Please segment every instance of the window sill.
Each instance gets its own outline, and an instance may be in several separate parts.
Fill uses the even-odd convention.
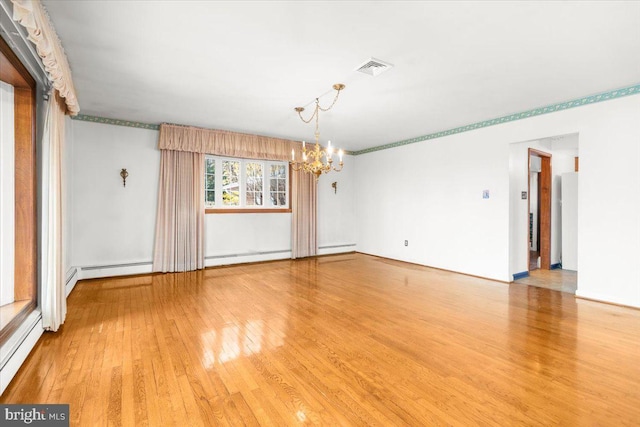
[[[230,208],[228,209],[205,209],[205,214],[217,214],[221,213],[223,214],[232,213],[236,214],[241,213],[291,213],[291,208],[279,209],[234,209]]]

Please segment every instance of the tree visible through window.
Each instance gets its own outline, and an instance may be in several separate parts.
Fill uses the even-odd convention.
[[[215,193],[216,195],[215,186],[215,159],[211,158],[205,158],[205,207],[215,206]]]
[[[205,156],[205,207],[209,209],[223,209],[227,208],[240,209],[289,209],[289,199],[289,167],[287,162],[225,158],[210,156]]]
[[[223,204],[227,206],[238,206],[240,203],[240,161],[234,161],[226,160],[222,162],[222,182]]]
[[[287,193],[286,189],[287,179],[287,168],[283,165],[271,165],[270,172],[270,199],[273,206],[285,206],[287,203]]]
[[[246,163],[246,206],[262,206],[263,186],[263,167],[262,163],[257,163]]]

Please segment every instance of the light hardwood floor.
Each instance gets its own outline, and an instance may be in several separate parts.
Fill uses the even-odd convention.
[[[518,284],[505,284],[359,254],[350,254],[306,260],[286,261],[211,269],[199,272],[82,281],[68,298],[69,312],[61,332],[45,334],[0,400],[4,403],[70,403],[72,425],[180,426],[187,425],[415,425],[498,425],[638,425],[640,418],[640,311],[583,300],[565,293]]]

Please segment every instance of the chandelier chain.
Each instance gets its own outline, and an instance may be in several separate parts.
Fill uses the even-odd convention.
[[[332,157],[334,150],[329,140],[327,148],[321,148],[319,141],[320,134],[319,129],[319,111],[325,112],[329,110],[334,106],[338,99],[340,91],[346,87],[342,84],[335,84],[333,87],[337,92],[333,102],[326,108],[322,108],[319,103],[319,98],[315,99],[314,113],[306,120],[302,115],[303,107],[297,107],[295,110],[303,122],[309,124],[315,117],[315,130],[314,134],[315,140],[315,144],[312,149],[307,149],[304,140],[302,144],[302,161],[296,161],[295,156],[295,149],[292,149],[292,157],[290,164],[294,171],[303,171],[315,175],[317,182],[320,175],[332,171],[341,172],[343,165],[343,151],[339,150],[338,154],[339,158],[339,167],[333,166],[333,161]]]

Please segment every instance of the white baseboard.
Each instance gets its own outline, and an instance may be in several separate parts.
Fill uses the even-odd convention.
[[[73,267],[72,266],[67,273],[66,278],[67,276],[65,288],[67,298],[76,285],[78,280],[79,274],[78,268]]]
[[[356,251],[356,243],[348,243],[350,244],[345,244],[325,245],[318,247],[318,255],[326,255],[344,253],[352,252]]]
[[[78,280],[109,277],[122,276],[152,273],[152,264],[149,260],[148,262],[141,262],[122,264],[78,267],[79,272],[78,275]]]
[[[213,256],[205,257],[205,267],[209,267],[247,263],[266,261],[270,261],[286,259],[291,259],[291,250],[279,250],[278,251],[274,251],[250,253],[225,255]]]
[[[147,274],[152,273],[152,263],[150,262],[139,262],[124,264],[120,264],[96,266],[73,267],[67,275],[67,297],[78,280],[142,274]],[[287,259],[291,258],[291,249],[284,249],[278,250],[232,254],[211,255],[205,257],[205,267],[210,267]],[[356,250],[356,243],[349,243],[347,244],[325,245],[318,248],[318,255],[325,255],[352,252]],[[75,269],[75,274],[71,271]]]
[[[640,303],[631,301],[618,298],[611,297],[610,295],[606,295],[577,289],[576,292],[576,297],[582,298],[599,302],[614,304],[629,307],[636,308],[640,308]]]
[[[20,367],[36,344],[38,340],[43,333],[42,317],[39,310],[35,310],[27,317],[9,339],[0,348],[0,396],[3,393],[17,372]]]

